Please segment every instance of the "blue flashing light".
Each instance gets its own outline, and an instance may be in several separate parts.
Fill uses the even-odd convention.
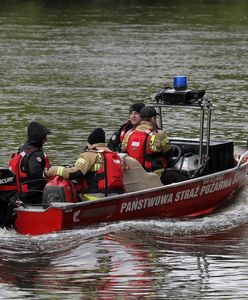
[[[174,78],[174,82],[173,86],[175,90],[186,90],[187,88],[187,77],[185,76],[175,76]]]

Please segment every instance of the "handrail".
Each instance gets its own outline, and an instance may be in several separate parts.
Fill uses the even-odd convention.
[[[203,97],[204,98],[199,99],[196,101],[190,103],[184,104],[180,103],[176,105],[169,102],[162,101],[152,102],[151,105],[152,105],[159,110],[159,125],[161,129],[163,125],[162,116],[162,107],[168,107],[182,109],[187,108],[200,110],[200,121],[199,144],[199,154],[198,167],[201,168],[203,161],[203,156],[209,157],[210,136],[211,122],[211,107],[212,107],[211,103],[207,98]],[[206,145],[205,149],[207,150],[203,151],[205,145]]]
[[[240,156],[238,161],[237,165],[238,169],[241,165],[244,158],[244,157],[248,155],[248,150]]]

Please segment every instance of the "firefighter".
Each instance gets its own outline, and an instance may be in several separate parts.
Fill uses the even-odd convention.
[[[16,178],[17,186],[17,190],[20,198],[24,203],[39,204],[42,202],[42,193],[46,184],[46,180],[43,175],[44,175],[44,169],[49,167],[49,160],[46,154],[44,153],[43,148],[44,145],[47,140],[47,135],[51,134],[50,130],[38,122],[33,121],[28,125],[27,132],[27,140],[24,145],[20,147],[18,151],[12,155],[9,164],[9,169],[15,174]]]
[[[107,147],[113,151],[121,152],[121,144],[126,133],[128,131],[135,128],[135,127],[139,125],[141,120],[140,115],[140,110],[146,105],[143,103],[135,103],[130,106],[129,113],[129,119],[127,122],[120,126],[120,127],[111,137],[108,143]]]
[[[140,112],[141,122],[135,129],[128,132],[125,136],[122,143],[122,151],[128,153],[128,155],[134,158],[143,166],[146,171],[151,172],[156,172],[161,178],[161,182],[166,183],[162,180],[164,179],[163,172],[167,165],[167,161],[169,160],[172,153],[172,148],[167,135],[163,130],[158,129],[156,120],[157,116],[157,112],[154,107],[150,106],[143,107]]]
[[[84,152],[80,154],[73,167],[70,168],[61,166],[54,166],[45,171],[46,176],[50,177],[58,175],[66,179],[74,180],[84,176],[84,180],[85,184],[84,189],[84,198],[92,200],[109,195],[110,194],[116,194],[123,193],[124,189],[123,184],[122,164],[120,156],[106,147],[105,140],[105,131],[101,128],[96,128],[89,136],[87,140],[87,145]],[[96,196],[92,196],[93,193]]]

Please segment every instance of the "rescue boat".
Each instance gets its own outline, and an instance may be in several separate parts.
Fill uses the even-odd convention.
[[[211,101],[206,98],[204,90],[189,90],[185,85],[181,86],[174,81],[174,88],[164,88],[156,94],[155,100],[151,103],[159,113],[159,126],[163,129],[163,114],[168,112],[168,108],[198,112],[200,122],[198,139],[174,138],[169,141],[177,150],[171,166],[166,169],[168,176],[174,172],[182,174],[185,180],[178,182],[172,182],[164,186],[157,175],[153,173],[147,173],[136,160],[124,154],[120,154],[124,165],[124,184],[126,192],[120,195],[106,195],[100,199],[84,201],[78,201],[76,187],[78,183],[70,182],[58,177],[47,183],[43,195],[43,202],[41,206],[22,205],[15,209],[16,216],[15,225],[16,231],[21,234],[38,235],[100,223],[153,218],[175,218],[196,217],[209,214],[226,204],[235,200],[234,194],[246,184],[248,167],[248,151],[235,153],[233,141],[212,140],[210,136],[211,126],[211,112],[213,107]]]

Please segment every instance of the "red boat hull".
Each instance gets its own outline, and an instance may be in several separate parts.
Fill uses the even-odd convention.
[[[248,163],[246,163],[238,168],[236,167],[232,169],[186,181],[156,188],[135,192],[113,197],[109,197],[102,200],[82,202],[78,203],[53,203],[46,209],[29,207],[16,209],[16,231],[22,234],[38,235],[56,231],[70,229],[82,226],[104,222],[109,222],[127,220],[151,218],[174,218],[198,216],[208,214],[228,201],[233,193],[239,189],[246,181],[246,175],[248,167]]]

